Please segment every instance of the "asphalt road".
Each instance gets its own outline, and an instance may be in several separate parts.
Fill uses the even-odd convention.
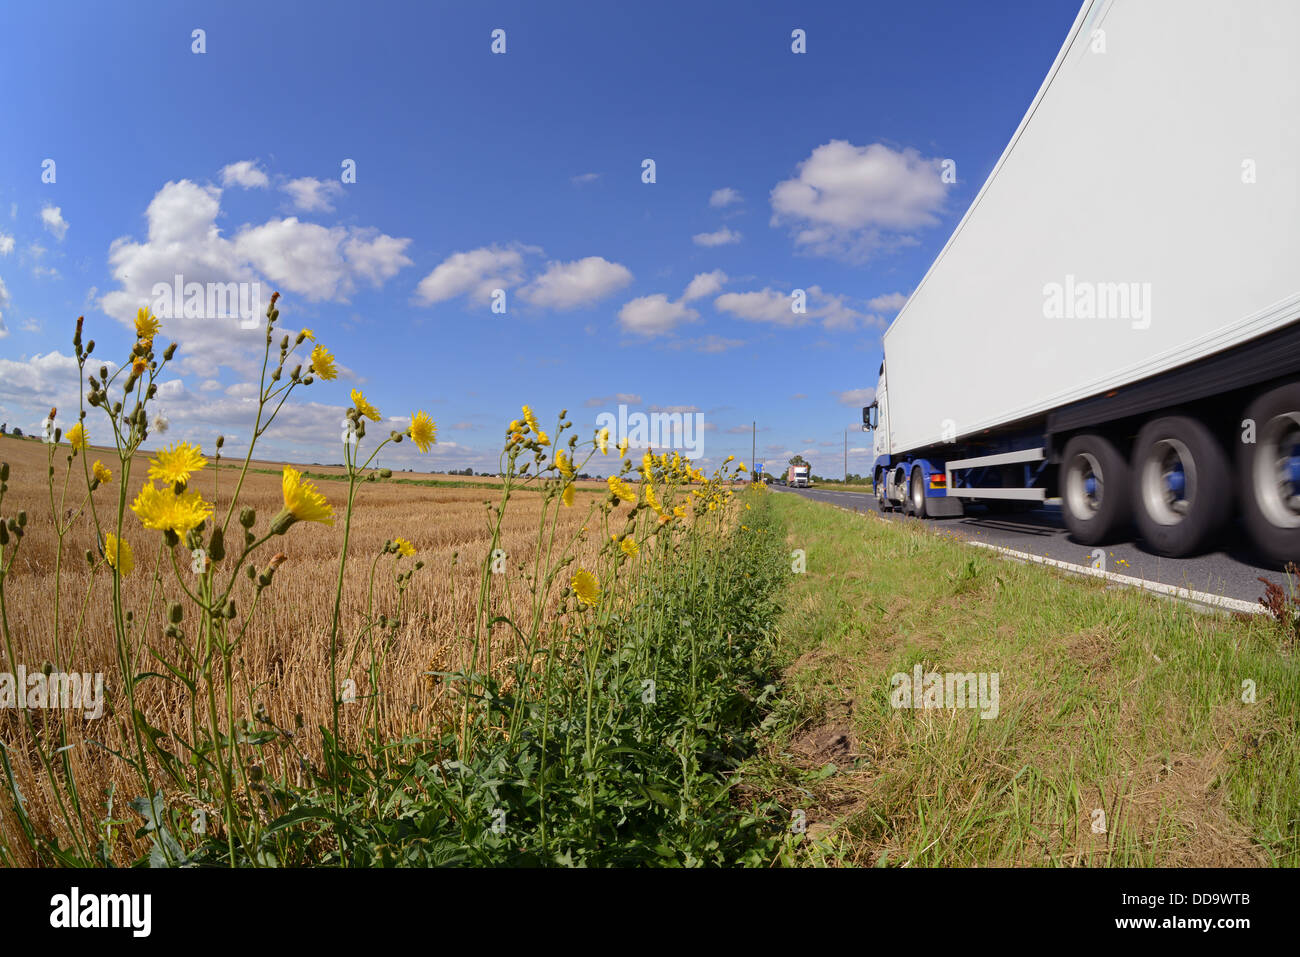
[[[1233,526],[1220,541],[1220,550],[1184,559],[1170,559],[1145,550],[1140,543],[1120,543],[1105,547],[1105,570],[1118,574],[1252,602],[1260,599],[1265,587],[1257,578],[1263,577],[1287,588],[1286,575],[1252,550],[1243,529]],[[1094,548],[1073,542],[1065,526],[1059,504],[1048,504],[1031,512],[1015,515],[991,515],[980,506],[969,506],[966,517],[925,519],[927,525],[946,533],[1091,568]],[[853,510],[880,514],[873,494],[816,489],[793,489],[772,485],[771,490],[831,503]],[[900,511],[884,512],[884,518],[897,521],[906,520]]]

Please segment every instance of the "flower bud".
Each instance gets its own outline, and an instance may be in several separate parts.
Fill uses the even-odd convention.
[[[6,525],[0,522],[0,546],[7,546],[9,542],[9,533]]]
[[[178,602],[174,602],[169,605],[168,610],[168,618],[171,623],[178,624],[183,620],[183,606]]]
[[[236,616],[236,606],[234,598],[228,600],[223,611],[224,617],[229,620],[233,620]]]
[[[177,348],[177,344],[173,341],[164,352],[164,360],[170,360],[173,358]]]
[[[25,510],[19,510],[17,517],[19,527],[25,527],[27,523],[27,514]]]
[[[251,529],[256,521],[256,512],[254,508],[246,506],[241,509],[239,519],[240,525],[246,529]]]
[[[85,355],[88,356],[94,351],[95,341],[92,339],[87,343],[85,351]]]
[[[216,526],[213,531],[210,541],[208,551],[209,556],[213,562],[220,562],[225,556],[223,531],[221,526]]]
[[[246,566],[246,575],[250,581],[256,578],[257,574],[256,570],[254,566],[250,564],[251,565]]]
[[[0,463],[0,481],[7,481],[10,474],[10,469],[9,465],[6,461],[5,463]]]

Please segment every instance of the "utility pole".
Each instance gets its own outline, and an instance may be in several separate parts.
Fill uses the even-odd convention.
[[[848,484],[847,479],[848,474],[847,471],[847,439],[848,429],[846,426],[844,433],[844,481],[846,485]]]
[[[750,462],[751,470],[756,467],[756,420],[753,420],[751,428],[751,458]]]

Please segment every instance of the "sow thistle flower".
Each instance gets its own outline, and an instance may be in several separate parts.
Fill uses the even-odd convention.
[[[632,537],[627,537],[622,540],[619,547],[624,554],[631,558],[636,558],[639,552],[639,547],[636,541]]]
[[[628,438],[624,437],[620,442],[618,446],[618,452],[620,457],[625,456],[629,445]]]
[[[86,449],[88,442],[88,434],[83,425],[79,422],[69,430],[66,437],[71,447],[75,450],[80,451]]]
[[[410,557],[416,555],[416,550],[412,543],[403,538],[397,538],[393,540],[400,557]]]
[[[109,484],[112,480],[112,473],[100,460],[96,460],[92,467],[92,474],[95,481],[99,484]]]
[[[365,399],[364,395],[359,390],[353,389],[351,392],[352,401],[359,415],[376,422],[380,421],[381,417],[379,411]]]
[[[611,476],[607,479],[607,483],[610,490],[617,498],[630,503],[635,503],[637,499],[637,494],[635,489],[631,487],[628,483],[616,476]]]
[[[310,371],[323,380],[334,380],[338,375],[334,357],[324,346],[318,344],[312,349]]]
[[[109,565],[116,570],[121,577],[129,576],[134,567],[134,557],[130,545],[124,540],[119,540],[115,534],[109,532],[106,536],[105,551],[105,556]]]
[[[285,466],[282,475],[282,490],[285,507],[271,522],[270,530],[274,534],[283,534],[297,521],[307,521],[332,526],[334,521],[332,507],[311,482],[304,480],[300,472],[290,466]]]
[[[160,332],[160,324],[157,318],[153,316],[148,308],[139,308],[135,322],[135,329],[138,339],[150,341]]]
[[[525,421],[531,430],[536,433],[541,433],[541,429],[531,406],[527,405],[522,405],[522,411]]]
[[[598,579],[589,572],[580,568],[571,581],[571,585],[581,603],[588,606],[594,606],[600,598],[600,589]]]
[[[206,520],[212,514],[213,506],[203,500],[198,491],[190,490],[177,494],[170,488],[159,488],[151,483],[143,487],[131,507],[145,528],[161,531],[171,530],[179,536],[183,536]]]
[[[573,478],[574,472],[572,464],[563,450],[557,450],[555,458],[555,463],[560,472],[567,478]]]
[[[200,447],[191,445],[187,442],[179,442],[161,450],[151,459],[147,477],[169,484],[188,482],[191,476],[202,469],[207,463],[201,452]]]
[[[436,423],[421,409],[413,415],[407,433],[413,440],[420,452],[427,453],[431,445],[436,443],[437,428]]]
[[[566,486],[561,494],[561,500],[566,507],[570,507],[573,505],[575,494],[573,485],[571,484]]]
[[[602,455],[608,454],[608,447],[610,435],[608,426],[600,430],[597,435],[597,445]]]

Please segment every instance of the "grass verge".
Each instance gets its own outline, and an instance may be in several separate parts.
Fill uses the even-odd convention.
[[[1300,677],[1295,646],[1271,619],[1213,616],[1143,593],[995,559],[909,523],[888,523],[791,496],[774,496],[773,508],[791,530],[788,547],[805,553],[806,573],[789,576],[776,653],[785,671],[784,713],[769,718],[770,748],[765,758],[746,770],[759,798],[783,801],[808,828],[799,858],[806,863],[900,866],[1188,866],[1300,864],[1300,751],[1297,747]],[[978,708],[895,708],[902,680],[919,666],[921,673],[998,675],[997,715],[983,718]]]

